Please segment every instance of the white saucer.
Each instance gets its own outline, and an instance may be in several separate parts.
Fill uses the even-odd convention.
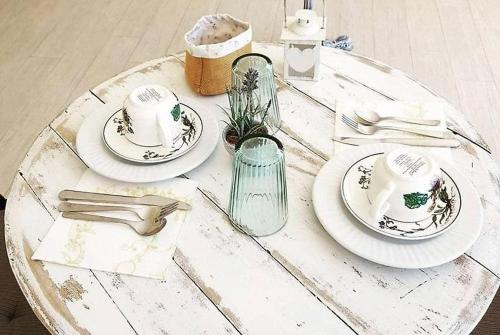
[[[446,161],[438,160],[439,165],[453,178],[455,183],[460,190],[462,202],[460,212],[454,224],[443,234],[430,239],[414,241],[402,240],[382,235],[368,228],[353,217],[344,204],[340,192],[342,179],[347,169],[364,157],[399,147],[395,145],[379,144],[373,144],[350,149],[336,155],[322,167],[315,180],[313,191],[313,202],[316,215],[325,229],[337,242],[350,251],[364,258],[383,265],[401,268],[422,268],[440,265],[448,262],[458,257],[470,248],[479,235],[482,227],[483,215],[481,203],[476,191],[470,182],[454,167]]]
[[[370,181],[372,168],[376,160],[382,153],[376,153],[362,158],[347,169],[341,183],[341,194],[345,204],[354,217],[369,228],[384,235],[399,239],[414,240],[425,239],[435,237],[443,233],[455,223],[460,214],[462,202],[460,190],[451,176],[442,168],[442,178],[434,191],[429,196],[429,201],[433,201],[435,205],[433,212],[429,214],[429,218],[419,221],[412,221],[410,217],[404,220],[397,220],[388,216],[384,216],[382,220],[375,221],[369,217],[367,209],[371,206],[367,195],[367,191]]]
[[[140,164],[127,161],[116,156],[107,149],[102,137],[102,129],[107,121],[117,110],[107,110],[105,106],[91,114],[84,122],[79,129],[76,140],[76,147],[79,155],[89,168],[102,175],[109,178],[129,182],[151,182],[169,179],[178,176],[195,168],[205,161],[211,154],[216,147],[219,137],[218,123],[214,113],[191,98],[179,97],[182,103],[191,107],[197,112],[203,122],[203,131],[197,145],[184,155],[168,162],[159,164]]]
[[[189,151],[198,143],[203,131],[203,123],[200,117],[196,111],[188,105],[181,103],[181,118],[183,123],[181,136],[176,138],[172,147],[168,148],[161,145],[153,146],[141,146],[130,141],[126,138],[123,123],[122,110],[117,111],[109,117],[104,126],[102,135],[104,142],[110,151],[123,159],[139,163],[148,164],[165,162],[174,159],[183,155]]]

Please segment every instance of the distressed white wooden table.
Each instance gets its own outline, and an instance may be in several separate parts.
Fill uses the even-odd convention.
[[[58,214],[57,192],[73,187],[87,168],[75,151],[75,135],[83,119],[99,107],[118,109],[129,91],[140,84],[159,83],[182,95],[194,96],[185,83],[182,55],[160,58],[126,71],[96,87],[76,100],[40,134],[22,164],[12,186],[6,211],[6,242],[11,265],[21,288],[38,317],[53,333],[118,334],[384,334],[468,334],[484,314],[500,283],[500,182],[498,169],[481,138],[457,111],[448,115],[450,127],[468,138],[459,137],[464,146],[453,151],[453,158],[478,189],[485,212],[485,224],[479,239],[468,252],[454,261],[438,267],[419,270],[406,270],[384,267],[359,258],[341,247],[326,233],[314,215],[311,200],[311,189],[315,174],[332,154],[335,98],[347,94],[373,100],[395,99],[422,100],[435,98],[434,93],[402,73],[387,66],[362,57],[328,49],[322,51],[321,81],[285,83],[281,78],[282,46],[268,44],[254,44],[254,50],[270,56],[278,73],[278,95],[283,123],[282,131],[278,135],[286,147],[290,218],[285,228],[271,237],[252,238],[235,231],[229,223],[226,212],[231,172],[230,158],[220,143],[210,160],[185,176],[201,182],[190,221],[184,226],[174,258],[175,263],[167,280],[159,281],[31,261],[30,257]],[[206,103],[226,103],[224,96],[198,99]]]

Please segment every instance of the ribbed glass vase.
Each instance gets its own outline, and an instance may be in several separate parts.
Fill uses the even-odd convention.
[[[233,102],[241,105],[239,110],[245,110],[248,104],[255,104],[259,103],[263,106],[267,106],[270,101],[270,104],[265,121],[267,133],[273,134],[280,128],[281,122],[277,97],[276,85],[275,83],[272,62],[267,56],[255,53],[249,53],[239,57],[232,63],[232,87],[236,89],[232,94],[238,94],[238,92],[243,92],[251,90],[251,94],[245,98],[238,97],[234,97]],[[260,122],[264,116],[263,114],[254,116],[256,121]],[[251,80],[248,76],[252,76]]]
[[[267,135],[254,135],[243,137],[236,145],[231,188],[229,210],[230,219],[233,225],[242,232],[254,236],[265,236],[275,233],[285,225],[288,217],[288,209],[284,151],[281,142],[273,136]]]

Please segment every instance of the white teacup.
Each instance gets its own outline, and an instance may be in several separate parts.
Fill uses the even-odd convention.
[[[145,146],[153,146],[162,145],[169,148],[179,136],[182,130],[181,110],[178,100],[174,93],[160,85],[143,85],[133,90],[126,99],[124,103],[123,113],[123,117],[125,125],[125,135],[128,140],[135,144]]]
[[[421,153],[404,148],[393,150],[382,155],[375,162],[371,176],[367,194],[371,205],[369,214],[375,220],[379,220],[385,215],[398,221],[413,222],[426,219],[431,216],[432,207],[431,191],[440,179],[442,174],[438,164],[431,158]]]

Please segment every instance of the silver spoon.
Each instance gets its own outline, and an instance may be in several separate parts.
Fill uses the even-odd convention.
[[[440,120],[432,120],[416,118],[407,117],[385,116],[380,116],[377,112],[370,110],[355,110],[355,114],[361,119],[371,124],[376,124],[383,120],[395,120],[408,123],[415,124],[423,125],[436,126],[440,124]]]

